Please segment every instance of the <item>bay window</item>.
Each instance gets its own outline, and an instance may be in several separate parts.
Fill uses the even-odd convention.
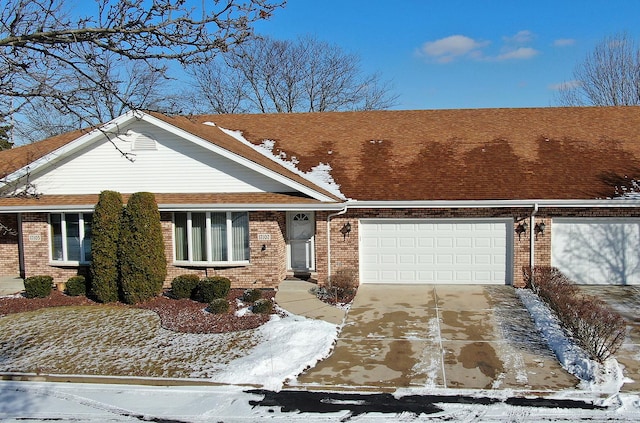
[[[92,213],[53,213],[49,215],[50,221],[50,238],[51,260],[53,262],[87,263],[91,261],[91,235]]]
[[[174,217],[174,249],[176,262],[221,264],[230,263],[249,263],[249,221],[247,212],[175,212]]]

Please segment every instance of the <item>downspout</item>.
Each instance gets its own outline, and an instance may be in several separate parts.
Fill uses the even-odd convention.
[[[19,273],[21,278],[26,278],[25,260],[24,247],[23,233],[22,226],[22,213],[17,213],[18,245],[19,269]]]
[[[530,235],[530,273],[531,281],[533,282],[534,275],[535,259],[535,240],[534,236],[535,228],[535,217],[539,209],[538,203],[534,203],[534,208],[530,216],[529,237]]]
[[[330,286],[331,280],[331,241],[330,218],[347,213],[348,206],[345,205],[343,209],[337,212],[329,214],[327,217],[327,261],[328,259],[327,268],[327,281]]]

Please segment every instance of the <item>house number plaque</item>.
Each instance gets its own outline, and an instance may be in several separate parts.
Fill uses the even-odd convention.
[[[270,241],[271,239],[271,234],[258,234],[258,240],[261,241]]]
[[[28,240],[31,242],[40,242],[42,239],[40,234],[32,234],[28,236]]]

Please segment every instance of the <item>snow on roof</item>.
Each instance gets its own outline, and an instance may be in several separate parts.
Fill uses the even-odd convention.
[[[261,154],[304,178],[310,182],[324,189],[330,193],[342,199],[347,199],[345,195],[340,191],[340,185],[336,183],[330,173],[332,169],[329,164],[320,162],[317,166],[313,167],[309,172],[303,172],[297,167],[298,161],[294,155],[291,159],[287,159],[287,154],[281,151],[276,154],[273,150],[275,145],[274,141],[266,139],[259,145],[253,144],[244,137],[242,131],[226,129],[218,126],[221,131],[250,147]],[[204,122],[205,125],[216,126],[214,122]]]

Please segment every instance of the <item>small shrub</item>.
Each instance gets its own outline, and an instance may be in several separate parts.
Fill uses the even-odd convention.
[[[352,296],[356,290],[357,271],[352,268],[340,268],[332,275],[328,289],[328,291],[334,293],[337,301],[340,302]]]
[[[213,314],[222,314],[227,313],[229,309],[229,305],[228,301],[224,298],[216,298],[209,303],[208,311]]]
[[[25,296],[28,298],[44,298],[48,297],[51,293],[53,286],[53,277],[44,275],[35,276],[29,277],[24,280],[25,292]]]
[[[546,267],[535,267],[533,273],[525,270],[524,275],[527,286],[535,292],[555,313],[567,331],[573,336],[584,351],[597,361],[602,362],[614,354],[620,348],[626,333],[626,325],[624,319],[608,307],[604,301],[592,296],[579,294],[579,289],[560,271],[556,268]]]
[[[273,304],[271,300],[267,299],[258,299],[253,305],[251,308],[251,312],[258,314],[270,314],[273,308]]]
[[[229,279],[224,277],[211,277],[200,280],[197,286],[195,298],[200,302],[209,303],[217,298],[224,298],[229,294],[231,283]]]
[[[177,299],[190,298],[194,298],[196,289],[200,280],[199,276],[194,274],[186,274],[178,276],[172,280],[171,287],[171,292],[173,297]]]
[[[78,275],[79,276],[74,276],[68,279],[65,285],[65,293],[70,296],[85,296],[87,293],[87,287],[86,280],[84,276]]]
[[[258,289],[246,289],[243,293],[242,300],[245,302],[250,302],[252,303],[258,300],[262,297],[262,292]]]

